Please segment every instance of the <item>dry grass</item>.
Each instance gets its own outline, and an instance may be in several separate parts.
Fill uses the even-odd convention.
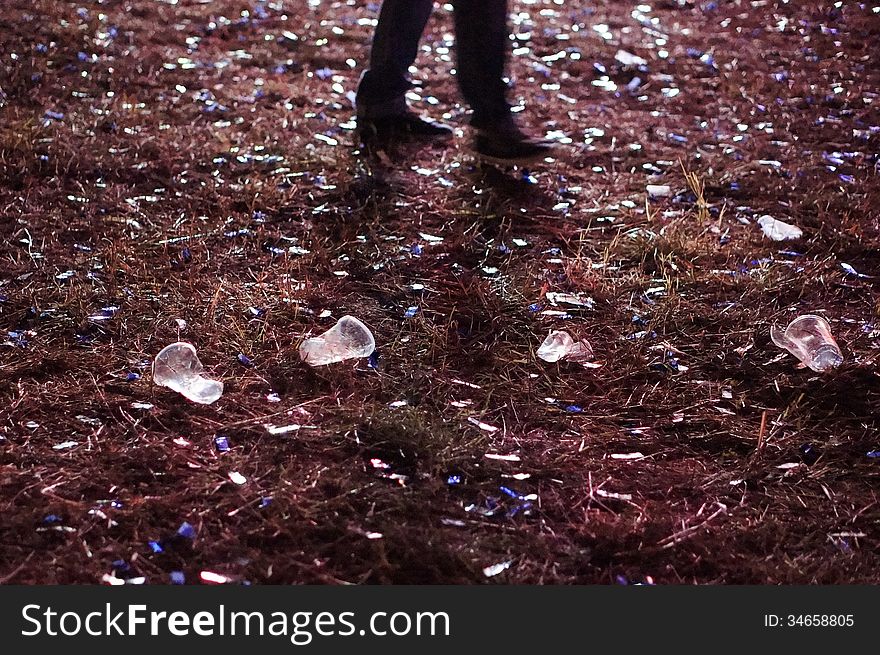
[[[192,581],[205,569],[257,583],[477,583],[485,566],[513,560],[493,582],[824,583],[878,582],[878,471],[877,370],[880,263],[878,71],[869,63],[880,36],[870,9],[823,10],[824,3],[790,3],[754,13],[739,2],[655,6],[671,57],[662,60],[625,2],[545,4],[559,14],[538,17],[535,5],[515,5],[535,19],[516,28],[531,51],[512,61],[513,97],[526,103],[523,119],[535,129],[559,130],[574,140],[566,155],[532,172],[475,169],[459,140],[450,147],[403,145],[371,158],[352,148],[350,92],[366,57],[372,11],[364,2],[301,8],[269,2],[94,3],[14,1],[0,20],[0,170],[0,340],[0,582],[98,582],[112,570],[160,584],[179,569]],[[769,325],[808,310],[826,314],[848,358],[841,370],[820,378],[769,343]],[[209,372],[227,383],[217,404],[197,407],[150,383],[149,362],[159,349],[178,338],[193,342]],[[378,360],[311,370],[298,362],[297,344],[347,312],[363,319],[376,333]],[[463,127],[466,121],[443,59],[420,58],[425,88],[417,107]],[[533,353],[547,332],[559,327],[590,339],[601,368],[544,364]],[[804,241],[781,245],[764,240],[753,219],[765,212],[803,227]],[[553,307],[547,291],[581,293],[596,301],[592,309]],[[613,63],[619,46],[649,59],[649,75]],[[424,42],[435,49],[452,26],[440,9]],[[645,201],[645,183],[671,184],[674,197]],[[599,88],[593,62],[602,62],[621,93]],[[578,48],[583,57],[546,61],[563,47]],[[196,527],[195,540],[173,536],[183,520]],[[265,425],[310,426],[274,437]],[[591,26],[608,23],[616,39],[606,43]],[[687,48],[713,53],[713,69]],[[217,452],[213,439],[225,434],[230,452]],[[637,92],[624,90],[636,73],[644,80]],[[870,277],[847,275],[841,262]]]

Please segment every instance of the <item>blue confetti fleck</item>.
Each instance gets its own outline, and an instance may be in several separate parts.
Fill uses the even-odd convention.
[[[449,486],[461,484],[462,480],[461,476],[456,474],[448,475],[446,482]]]
[[[239,363],[246,367],[252,367],[253,363],[251,359],[243,353],[239,353],[237,356]]]
[[[160,543],[156,541],[149,541],[148,544],[153,553],[160,553],[164,552],[164,550]]]
[[[513,508],[507,512],[507,517],[510,518],[514,517],[517,514],[522,511],[524,512],[532,508],[532,502],[525,502]]]
[[[228,442],[228,438],[224,435],[216,435],[214,438],[215,445],[218,452],[227,452],[231,449]]]
[[[17,331],[8,331],[7,334],[10,340],[9,344],[19,347],[24,348],[28,346],[28,342],[23,332]]]
[[[419,311],[419,307],[415,306],[411,306],[405,311],[404,316],[406,318],[413,318]]]
[[[170,580],[172,584],[177,585],[181,585],[185,584],[185,576],[183,572],[179,571],[172,571],[170,574]]]
[[[505,494],[511,497],[518,499],[522,499],[521,495],[509,488],[504,486],[500,486],[499,489]]]
[[[802,460],[808,465],[813,465],[819,458],[820,454],[812,444],[804,444],[800,446],[799,450]]]
[[[185,521],[180,526],[178,529],[177,534],[182,537],[188,539],[195,539],[196,535],[196,530],[192,525]]]

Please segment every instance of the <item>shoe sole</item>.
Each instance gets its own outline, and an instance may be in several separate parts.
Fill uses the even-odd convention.
[[[410,132],[406,134],[408,138],[416,140],[431,141],[448,141],[452,139],[454,135],[450,132],[446,133],[430,135],[418,135]]]
[[[484,154],[470,147],[469,151],[479,162],[499,166],[520,166],[537,163],[542,161],[548,157],[552,157],[551,152],[537,153],[533,155],[510,158],[502,158]]]
[[[382,131],[370,126],[356,129],[355,133],[357,137],[361,142],[374,141],[392,141],[396,140],[401,141],[409,140],[428,141],[444,141],[452,139],[454,135],[453,131],[431,134],[421,134],[411,131],[403,129]]]
[[[366,134],[359,134],[357,138],[360,145],[388,145],[396,143],[404,144],[407,143],[444,143],[450,141],[453,135],[417,135],[407,132],[388,135]]]

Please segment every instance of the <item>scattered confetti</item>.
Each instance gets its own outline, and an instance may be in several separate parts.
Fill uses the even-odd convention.
[[[486,458],[496,460],[513,462],[517,462],[521,461],[519,455],[507,455],[490,453],[486,453],[485,456]]]
[[[55,450],[63,450],[72,448],[77,446],[80,442],[69,440],[71,441],[62,442],[51,447]]]
[[[618,453],[612,454],[609,456],[613,459],[622,460],[635,460],[644,459],[646,456],[639,452],[634,452],[630,453]]]
[[[225,584],[231,582],[230,578],[221,574],[209,571],[200,571],[200,579],[204,582],[210,584]]]
[[[178,529],[177,534],[182,537],[191,540],[195,538],[196,534],[195,528],[187,522],[183,522]]]
[[[485,577],[493,577],[498,575],[508,569],[512,563],[512,559],[507,561],[498,563],[484,568],[483,573]]]
[[[827,577],[829,552],[847,557],[832,573],[839,582],[861,582],[872,566],[872,518],[877,356],[877,221],[880,129],[876,58],[877,3],[528,1],[511,4],[508,101],[517,126],[557,148],[550,158],[524,166],[494,166],[468,153],[470,107],[457,89],[456,28],[447,3],[436,4],[403,97],[415,113],[453,126],[454,142],[366,148],[358,92],[381,2],[163,2],[5,3],[3,113],[6,224],[0,280],[0,385],[6,393],[0,439],[5,484],[14,499],[3,525],[24,547],[8,581],[93,580],[109,585],[264,582],[408,580],[426,570],[439,582],[502,575],[502,582],[562,582],[588,577],[628,585],[678,582],[768,581],[767,543],[806,582]],[[828,316],[844,348],[817,370],[808,343],[766,339],[770,325],[806,311]],[[762,521],[712,521],[715,501],[750,503],[749,489],[768,497]],[[807,504],[783,541],[773,531],[799,503],[768,471],[837,500]],[[635,555],[584,565],[584,546],[636,543]],[[641,558],[668,543],[682,556],[675,569]],[[836,516],[842,490],[822,485],[843,475],[854,517]],[[342,328],[347,311],[366,322],[353,341]],[[484,563],[475,572],[436,559]],[[176,356],[151,358],[174,341]],[[829,548],[802,548],[818,534]],[[383,570],[383,534],[393,569]],[[553,563],[542,565],[551,535]]]
[[[492,433],[496,432],[500,428],[485,423],[474,417],[469,417],[468,422],[487,432]]]

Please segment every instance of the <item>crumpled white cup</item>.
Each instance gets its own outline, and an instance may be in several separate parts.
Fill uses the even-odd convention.
[[[331,328],[322,334],[305,340],[299,348],[299,353],[302,360],[311,366],[321,366],[356,358],[368,357],[375,349],[375,339],[367,326],[353,316],[345,315]]]
[[[153,362],[153,379],[156,384],[170,389],[182,395],[191,401],[202,404],[211,404],[221,397],[224,387],[223,382],[211,379],[202,375],[204,369],[196,353],[196,349],[192,344],[185,342],[176,342],[167,346],[160,351]]]

